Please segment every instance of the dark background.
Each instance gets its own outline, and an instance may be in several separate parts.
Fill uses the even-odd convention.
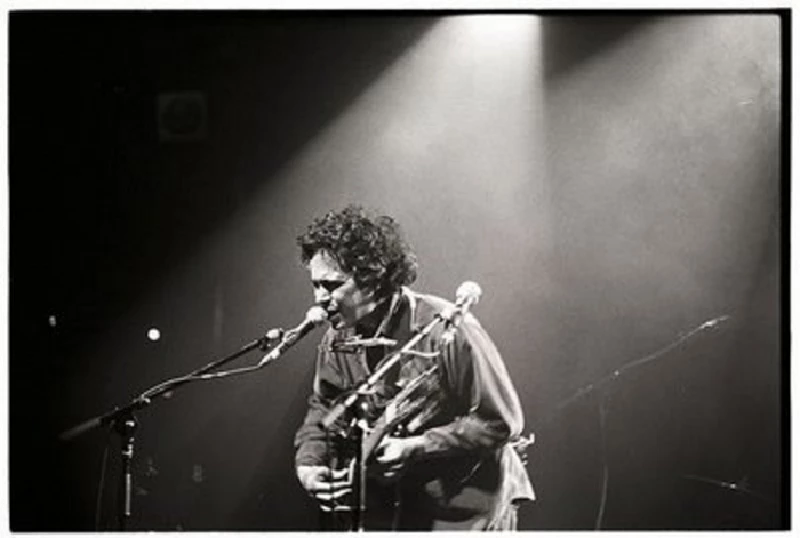
[[[95,430],[62,444],[58,433],[127,401],[158,381],[190,371],[235,350],[272,327],[296,325],[312,298],[306,275],[297,258],[293,240],[313,216],[354,201],[393,215],[403,224],[422,264],[417,289],[449,297],[462,279],[477,280],[485,293],[475,312],[499,346],[522,400],[528,430],[537,433],[528,468],[540,499],[521,510],[520,529],[614,529],[774,529],[788,526],[788,363],[782,306],[786,170],[782,96],[787,86],[782,51],[788,48],[787,19],[768,13],[526,13],[489,19],[433,13],[115,12],[11,12],[9,43],[10,298],[9,417],[10,522],[12,531],[91,531],[108,432]],[[134,467],[133,530],[295,530],[316,528],[315,508],[294,479],[292,439],[310,390],[314,334],[272,366],[249,376],[189,385],[140,412]],[[119,446],[111,435],[99,529],[114,529]],[[655,352],[654,359],[573,401],[577,390]],[[183,104],[160,110],[159,102],[190,91]],[[712,329],[692,330],[723,314],[730,317]],[[161,329],[160,341],[145,338],[151,326]]]

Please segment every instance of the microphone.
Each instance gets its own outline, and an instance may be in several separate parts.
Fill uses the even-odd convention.
[[[306,313],[304,320],[298,326],[285,332],[280,343],[264,356],[257,366],[260,367],[271,361],[276,359],[310,332],[328,318],[327,312],[321,306],[315,305],[310,308]]]
[[[465,281],[457,288],[455,306],[445,309],[440,315],[442,319],[446,322],[447,328],[442,336],[443,343],[450,343],[454,339],[455,331],[464,315],[467,314],[473,305],[479,302],[482,292],[480,287],[475,281]]]
[[[472,281],[465,281],[457,288],[455,305],[444,309],[440,314],[441,318],[448,323],[456,322],[456,319],[468,312],[472,305],[478,304],[482,291],[479,285]]]
[[[388,347],[393,347],[397,345],[399,341],[392,339],[383,337],[363,338],[353,336],[339,343],[335,343],[329,348],[333,351],[338,351],[350,353],[354,353],[359,351],[364,348],[381,346]]]
[[[465,313],[470,309],[473,304],[477,304],[479,302],[482,292],[480,287],[475,281],[465,281],[456,289],[456,307],[461,308],[463,313]]]
[[[714,328],[721,323],[727,321],[731,317],[728,315],[723,315],[711,320],[707,321],[703,323],[700,327],[702,329]]]

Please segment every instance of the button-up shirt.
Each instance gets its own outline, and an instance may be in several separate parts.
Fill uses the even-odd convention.
[[[443,338],[445,323],[439,323],[378,384],[369,399],[366,412],[368,422],[375,421],[385,410],[387,405],[408,383],[435,365],[434,371],[411,396],[420,402],[417,413],[403,421],[405,435],[421,435],[423,440],[422,456],[414,461],[398,485],[401,513],[399,528],[430,529],[510,529],[515,523],[515,506],[519,501],[535,498],[526,470],[517,453],[507,442],[519,437],[523,427],[523,417],[519,399],[500,355],[491,339],[475,317],[468,313],[461,319],[453,338]],[[334,433],[323,427],[322,422],[334,404],[366,378],[389,356],[452,304],[440,298],[402,288],[377,336],[396,341],[396,345],[376,348],[346,345],[354,335],[353,329],[328,329],[319,346],[313,388],[306,417],[296,436],[296,465],[328,465],[342,454],[343,446],[337,434],[346,427],[343,420],[334,425],[339,431]]]

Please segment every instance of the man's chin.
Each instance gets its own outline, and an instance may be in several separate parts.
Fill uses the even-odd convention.
[[[341,330],[347,328],[347,320],[339,313],[334,313],[329,316],[328,321],[332,327],[336,330]]]

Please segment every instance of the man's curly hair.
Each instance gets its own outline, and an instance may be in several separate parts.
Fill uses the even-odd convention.
[[[375,290],[379,296],[389,295],[404,285],[410,284],[415,281],[417,274],[417,264],[415,256],[401,236],[399,225],[389,216],[370,217],[362,207],[357,205],[350,205],[338,212],[332,210],[322,217],[315,219],[308,227],[305,233],[297,237],[297,243],[301,250],[301,260],[306,266],[318,251],[327,251],[337,262],[343,271],[352,274],[357,285],[363,289]]]

